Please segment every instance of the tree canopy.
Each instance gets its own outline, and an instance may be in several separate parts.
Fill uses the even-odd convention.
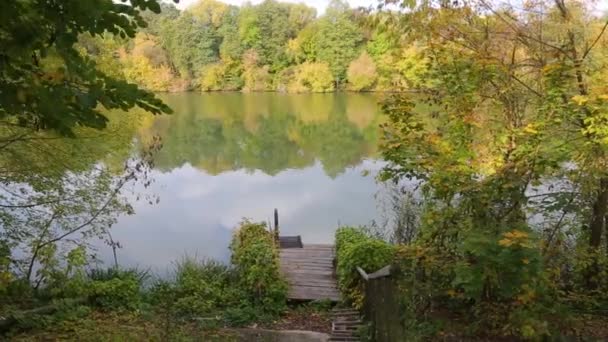
[[[333,0],[324,14],[318,17],[315,9],[306,5],[268,0],[256,5],[246,4],[240,7],[230,5],[214,0],[201,0],[180,11],[169,5],[163,5],[163,11],[157,17],[150,17],[150,25],[139,34],[147,37],[133,41],[119,41],[117,48],[121,55],[122,73],[129,75],[142,74],[141,70],[151,70],[145,76],[137,78],[126,77],[150,90],[171,91],[195,89],[205,91],[223,90],[311,92],[326,92],[343,89],[361,91],[407,90],[414,87],[416,83],[407,79],[413,74],[399,63],[402,56],[410,57],[410,50],[406,50],[394,39],[388,39],[375,24],[370,27],[368,23],[376,15],[357,9],[350,8],[346,2]],[[323,80],[332,79],[333,86],[299,86],[298,76],[302,71],[318,65],[326,65],[315,77]],[[360,75],[350,74],[358,79],[350,80],[347,71],[353,62],[362,70],[378,70],[377,79],[373,76],[362,85]],[[147,41],[156,42],[158,49],[153,49],[143,58],[133,58],[140,45]],[[367,50],[371,58],[365,59],[365,68],[361,69],[362,64],[354,61]],[[146,10],[144,17],[150,16]],[[166,70],[171,70],[169,78]]]

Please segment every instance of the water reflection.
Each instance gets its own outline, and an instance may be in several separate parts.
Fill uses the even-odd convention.
[[[176,115],[156,118],[142,133],[144,137],[156,134],[163,136],[164,147],[157,159],[158,168],[166,172],[187,162],[211,174],[219,174],[225,171],[244,169],[252,171],[258,169],[272,176],[285,169],[309,167],[319,160],[328,175],[334,178],[348,167],[357,165],[366,157],[372,156],[376,152],[377,128],[381,117],[378,113],[377,98],[371,95],[353,94],[286,94],[264,93],[249,94],[229,93],[203,95],[190,93],[165,96],[166,101],[175,110]]]
[[[271,93],[257,94],[222,93],[205,95],[188,93],[165,96],[165,100],[174,108],[176,114],[147,121],[140,130],[140,140],[145,140],[156,134],[163,136],[164,147],[156,159],[155,182],[150,190],[160,195],[161,202],[153,207],[141,202],[135,204],[136,215],[121,218],[112,233],[124,247],[119,253],[120,263],[164,268],[185,253],[227,259],[231,230],[243,216],[258,220],[270,220],[273,208],[279,208],[282,234],[302,234],[304,242],[313,243],[331,242],[335,228],[340,224],[365,224],[376,216],[374,197],[376,186],[373,176],[363,177],[362,172],[369,169],[373,175],[382,164],[375,160],[379,124],[382,119],[378,113],[377,98],[371,95],[351,94],[323,94],[288,95]]]

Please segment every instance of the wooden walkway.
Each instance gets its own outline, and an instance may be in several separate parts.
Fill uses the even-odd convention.
[[[334,273],[334,245],[316,245],[306,245],[302,248],[285,248],[280,250],[280,255],[281,271],[285,276],[289,284],[289,289],[288,298],[295,300],[324,300],[339,301],[340,297]]]

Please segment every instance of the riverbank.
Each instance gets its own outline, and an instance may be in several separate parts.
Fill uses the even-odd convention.
[[[329,337],[328,333],[331,329],[331,322],[325,309],[306,306],[289,308],[278,321],[260,326],[255,324],[245,328],[233,328],[211,327],[203,321],[169,321],[161,315],[149,315],[145,313],[94,311],[80,317],[65,320],[60,323],[49,326],[44,329],[31,330],[11,335],[9,340],[16,341],[51,341],[62,340],[87,341],[166,341],[170,340],[191,341],[212,341],[225,342],[248,341],[294,341],[309,342],[326,341]]]

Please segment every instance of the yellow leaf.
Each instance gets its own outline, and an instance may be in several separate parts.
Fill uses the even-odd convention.
[[[575,95],[577,96],[573,96],[571,99],[575,102],[580,106],[584,104],[588,101],[588,97],[587,96],[579,95]]]
[[[525,258],[522,260],[523,263],[527,265],[528,264],[530,263],[529,259]]]
[[[524,132],[531,134],[538,134],[538,131],[530,124],[529,124],[524,128]]]
[[[503,238],[505,239],[502,239],[498,242],[500,246],[508,247],[512,245],[513,243],[513,241],[507,238]]]

